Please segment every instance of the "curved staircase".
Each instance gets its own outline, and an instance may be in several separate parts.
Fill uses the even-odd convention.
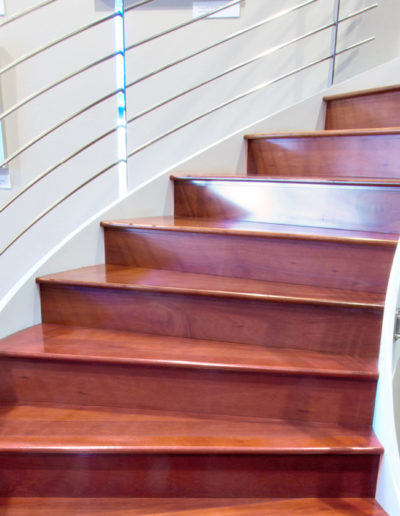
[[[6,515],[125,515],[146,514],[219,515],[297,514],[371,515],[386,514],[373,499],[382,449],[371,429],[377,378],[377,362],[385,291],[400,228],[399,120],[400,88],[393,87],[327,98],[327,130],[310,133],[248,135],[248,175],[244,177],[174,177],[175,217],[103,222],[107,263],[39,278],[43,323],[1,341],[0,512]]]

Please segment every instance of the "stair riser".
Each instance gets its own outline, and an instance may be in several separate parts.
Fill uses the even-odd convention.
[[[301,375],[215,371],[153,366],[85,363],[51,360],[14,359],[8,358],[0,361],[0,401],[4,404],[14,404],[49,403],[57,405],[101,406],[127,408],[138,410],[150,410],[205,414],[295,420],[314,422],[334,423],[349,426],[363,426],[372,424],[372,418],[376,384],[375,380],[335,378]]]
[[[394,248],[386,246],[352,244],[249,236],[199,233],[138,229],[109,229],[105,228],[106,263],[146,268],[173,270],[270,281],[297,283],[318,286],[377,292],[385,292],[393,258]]]
[[[383,92],[373,94],[357,96],[353,97],[327,101],[326,122],[326,129],[376,128],[395,127],[400,127],[400,90],[395,91]]]
[[[223,455],[162,455],[36,454],[8,454],[0,456],[0,466],[2,473],[0,496],[95,497],[101,496],[174,497],[272,497],[276,498],[299,497],[374,497],[379,457],[375,455],[277,455],[273,456]]]
[[[400,189],[395,187],[356,186],[348,185],[301,184],[297,183],[245,181],[216,181],[182,180],[175,182],[175,215],[182,217],[201,217],[213,219],[235,219],[293,225],[393,233],[400,231]]]
[[[384,135],[352,135],[263,138],[248,140],[248,174],[290,177],[296,176],[313,177],[371,177],[400,178],[398,163],[398,149],[400,145],[400,134],[388,134]]]
[[[200,295],[176,294],[90,287],[61,286],[41,284],[41,290],[43,322],[132,331],[143,333],[274,346],[288,348],[297,348],[370,357],[377,356],[380,337],[382,310],[376,309],[337,307],[295,303],[275,302]]]

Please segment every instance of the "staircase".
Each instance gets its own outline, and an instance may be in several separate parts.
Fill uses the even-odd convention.
[[[174,177],[175,217],[103,222],[107,263],[39,278],[43,323],[6,338],[1,342],[0,513],[7,515],[125,515],[148,514],[216,515],[326,515],[386,515],[373,498],[382,448],[371,431],[377,376],[377,362],[385,291],[400,228],[400,181],[398,153],[400,146],[400,88],[393,87],[327,98],[327,130],[309,133],[248,135],[248,176]]]

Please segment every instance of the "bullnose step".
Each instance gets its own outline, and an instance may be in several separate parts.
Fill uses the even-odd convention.
[[[100,328],[190,338],[233,342],[245,344],[268,345],[272,336],[278,337],[276,345],[282,348],[299,347],[319,352],[352,354],[358,356],[376,357],[380,333],[384,294],[245,279],[165,270],[136,268],[116,265],[98,265],[39,278],[43,322],[48,323]],[[303,335],[308,338],[298,338]]]
[[[316,286],[378,292],[385,293],[394,252],[398,237],[391,234],[251,222],[236,220],[215,220],[203,218],[156,217],[151,218],[103,222],[105,237],[106,263],[110,264],[144,268],[173,270],[201,274],[212,273],[216,275],[266,281],[307,284]]]
[[[372,496],[382,449],[371,433],[330,425],[296,424],[278,421],[269,422],[220,416],[211,418],[193,415],[135,412],[101,407],[25,405],[3,407],[0,428],[0,463],[2,470],[1,496],[100,496],[217,497],[263,497],[326,496],[335,489],[339,496]],[[59,471],[64,481],[59,483]]]
[[[95,265],[54,274],[38,278],[37,282],[42,286],[52,287],[61,286],[90,287],[105,289],[165,293],[200,296],[221,297],[275,302],[361,308],[382,310],[384,306],[384,296],[371,292],[364,292],[341,289],[335,289],[305,285],[262,281],[238,278],[231,278],[206,274],[198,274],[167,270],[139,268],[115,265]]]
[[[378,378],[376,358],[356,357],[349,355],[314,352],[298,348],[284,349],[275,346],[271,337],[270,347],[215,341],[153,335],[93,328],[76,327],[53,324],[38,324],[4,339],[0,343],[0,360],[5,358],[40,359],[97,363],[142,365],[174,368],[253,372],[350,378],[362,378],[374,380]]]
[[[158,410],[228,416],[322,422],[347,425],[354,427],[367,426],[371,423],[377,376],[376,359],[297,349],[286,349],[253,345],[141,334],[126,332],[45,324],[28,329],[5,340],[0,348],[0,400],[3,405],[33,403],[67,405],[117,407],[133,410]],[[288,407],[287,398],[293,390],[297,393]],[[271,336],[269,344],[274,345]]]

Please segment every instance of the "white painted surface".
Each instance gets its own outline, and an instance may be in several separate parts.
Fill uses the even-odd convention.
[[[0,16],[4,16],[5,14],[5,9],[4,0],[0,0]]]
[[[227,4],[231,1],[229,0],[193,0],[193,18],[206,14]],[[211,15],[210,14],[210,18],[236,18],[240,17],[240,3],[237,4],[229,7]]]

